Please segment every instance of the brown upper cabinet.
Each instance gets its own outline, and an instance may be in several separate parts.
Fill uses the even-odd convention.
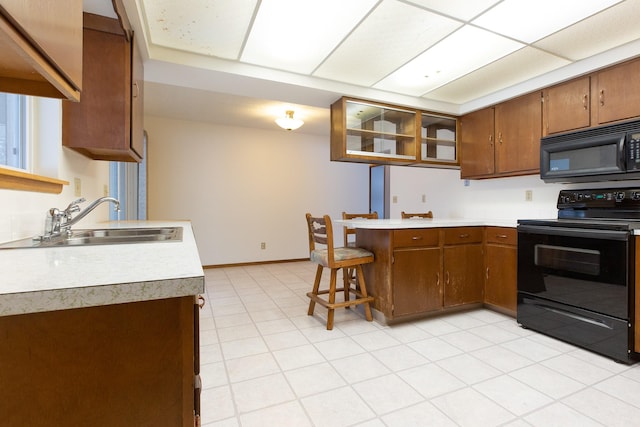
[[[583,77],[577,78],[544,90],[544,135],[566,132],[605,124],[640,117],[640,79],[633,77],[640,75],[640,58],[613,66]]]
[[[416,166],[458,167],[457,117],[435,114],[414,109],[343,97],[331,105],[331,160],[380,164],[390,164]]]
[[[0,91],[37,96],[67,99],[75,101],[79,100],[82,87],[82,0],[1,0],[0,5],[0,67]]]
[[[533,174],[539,172],[539,147],[542,130],[542,112],[541,95],[538,91],[501,103],[493,107],[481,110],[462,116],[460,121],[462,154],[461,163],[461,178],[484,178]]]
[[[141,57],[135,44],[135,38],[126,33],[118,20],[91,14],[84,14],[84,36],[83,63],[84,85],[81,102],[75,103],[63,102],[63,145],[93,159],[100,160],[138,162],[142,160],[144,144],[143,115],[143,67]]]

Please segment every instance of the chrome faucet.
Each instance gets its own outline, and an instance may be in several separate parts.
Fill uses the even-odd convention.
[[[114,204],[116,213],[120,210],[120,201],[111,197],[102,197],[93,202],[81,211],[79,204],[85,202],[85,198],[78,199],[72,202],[62,211],[56,208],[51,208],[47,213],[44,233],[39,239],[48,239],[66,233],[71,234],[71,227],[82,219],[99,205],[105,202],[110,202]],[[76,212],[80,212],[77,216],[73,217]]]

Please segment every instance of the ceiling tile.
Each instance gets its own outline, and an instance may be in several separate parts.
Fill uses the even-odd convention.
[[[640,16],[640,1],[628,0],[612,7],[575,25],[543,39],[535,43],[535,46],[553,53],[570,59],[574,61],[581,60],[635,40],[640,39],[640,26],[637,21]]]
[[[447,101],[462,104],[525,81],[569,64],[569,61],[531,47],[525,47],[482,68],[468,74],[461,78],[425,94],[426,98]]]
[[[243,62],[309,75],[375,5],[376,0],[363,0],[346,2],[342,0],[307,1],[293,0],[262,0],[260,7],[241,58]]]
[[[531,43],[583,19],[622,0],[539,0],[527,2],[520,0],[505,0],[484,14],[472,21],[473,24],[495,32],[527,43]]]
[[[434,11],[439,12],[464,21],[467,21],[475,17],[500,1],[501,0],[476,0],[472,1],[466,0],[449,0],[445,1],[439,0],[408,0],[409,3],[419,5]]]
[[[243,42],[256,6],[257,0],[212,1],[186,0],[177,1],[173,0],[142,0],[142,4],[151,42],[156,45],[206,55],[214,56],[227,59],[238,59]]]
[[[375,88],[409,95],[420,96],[470,72],[523,47],[522,44],[478,28],[466,25],[415,59],[374,86]]]
[[[367,18],[314,73],[314,76],[366,86],[371,86],[393,71],[399,66],[408,62],[462,25],[456,21],[401,2],[387,0],[374,10]]]

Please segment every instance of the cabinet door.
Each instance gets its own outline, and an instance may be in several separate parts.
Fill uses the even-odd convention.
[[[485,264],[486,268],[485,275],[485,302],[508,310],[515,313],[517,304],[517,247],[489,244],[487,244],[485,250]]]
[[[496,155],[496,174],[508,174],[528,172],[533,173],[539,171],[540,153],[540,144],[542,121],[541,95],[538,91],[500,104],[495,107]]]
[[[587,76],[564,83],[544,90],[544,112],[545,134],[550,134],[564,132],[589,127],[590,123],[590,77]]]
[[[137,162],[141,160],[143,131],[140,125],[141,118],[142,85],[140,81],[134,89],[132,79],[132,62],[136,57],[132,52],[132,42],[127,40],[117,20],[85,13],[84,46],[83,50],[84,86],[81,102],[77,103],[63,103],[63,145],[94,159],[101,160]]]
[[[82,86],[82,0],[1,0],[0,5],[0,78],[0,91],[38,96],[70,99],[75,101],[79,100]]]
[[[638,77],[640,74],[640,60],[634,60],[606,69],[595,74],[594,81],[596,89],[594,95],[594,101],[597,106],[597,117],[594,124],[603,124],[620,120],[628,119],[640,116],[640,80]]]
[[[144,94],[144,80],[143,61],[136,42],[136,38],[132,37],[131,42],[131,53],[132,57],[131,62],[132,66],[131,73],[131,138],[130,147],[141,159],[144,155],[144,133],[143,116]]]
[[[462,117],[460,121],[461,145],[461,177],[464,178],[490,175],[494,173],[494,108],[486,108],[468,114]]]
[[[470,303],[475,303],[482,302],[483,292],[482,269],[483,265],[482,260],[482,244],[469,244],[465,245],[448,246],[444,248],[444,307]]]
[[[393,253],[393,315],[397,316],[422,313],[442,308],[442,289],[440,277],[441,259],[440,248],[434,248],[418,248],[396,249]]]

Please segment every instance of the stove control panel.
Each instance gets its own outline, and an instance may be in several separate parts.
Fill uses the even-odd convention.
[[[637,214],[640,218],[640,188],[616,188],[614,189],[598,189],[576,190],[561,190],[558,197],[557,206],[560,211],[567,210],[575,210],[599,212],[610,212],[612,217],[616,217],[615,212],[633,213],[632,218]],[[606,215],[601,216],[606,218]]]

